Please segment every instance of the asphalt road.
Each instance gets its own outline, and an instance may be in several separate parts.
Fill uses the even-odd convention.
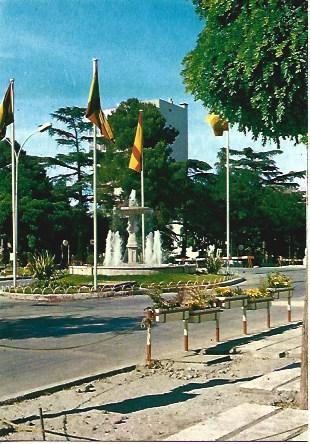
[[[16,301],[0,297],[0,398],[69,379],[82,377],[91,374],[112,370],[118,367],[144,362],[146,334],[140,325],[143,315],[143,309],[150,304],[149,297],[138,295],[137,296],[55,303],[47,303]],[[154,358],[164,358],[182,352],[183,342],[183,325],[179,322],[157,325],[152,329],[152,349]],[[215,323],[190,324],[189,343],[191,349],[202,348],[215,344]],[[236,308],[224,311],[221,315],[221,341],[242,336],[242,318],[241,309]],[[302,320],[303,302],[306,289],[304,268],[286,272],[291,275],[295,283],[294,301],[292,313],[292,321]],[[248,333],[258,332],[266,329],[266,310],[258,310],[248,313]],[[287,321],[287,309],[285,300],[274,302],[271,311],[272,326],[284,325]],[[256,286],[264,275],[264,269],[256,269],[249,271],[239,270],[240,274],[247,278],[246,286]]]

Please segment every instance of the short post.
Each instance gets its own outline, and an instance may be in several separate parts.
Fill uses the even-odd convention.
[[[289,292],[288,301],[287,309],[288,311],[288,322],[291,322],[292,321],[291,310],[291,297]]]
[[[45,434],[44,423],[43,416],[43,412],[41,406],[39,409],[40,422],[41,424],[42,440],[45,441],[46,441]]]
[[[243,334],[247,335],[247,315],[246,308],[244,307],[242,307],[243,317],[242,315],[243,319]]]
[[[189,349],[188,332],[188,320],[183,320],[184,337],[184,351],[188,351]]]
[[[220,340],[220,330],[219,317],[218,313],[215,314],[216,318],[216,342],[219,342]]]
[[[151,355],[151,334],[152,320],[153,314],[152,310],[146,310],[145,313],[145,317],[146,317],[145,321],[145,325],[147,330],[146,351],[146,360],[148,367],[150,367],[152,358]]]
[[[269,328],[270,330],[271,326],[271,314],[270,307],[270,303],[268,300],[267,305],[267,328]]]

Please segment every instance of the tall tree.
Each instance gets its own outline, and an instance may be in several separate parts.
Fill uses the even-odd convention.
[[[206,24],[198,39],[196,48],[185,57],[183,75],[187,89],[208,108],[224,116],[233,124],[238,124],[240,131],[251,131],[256,139],[259,135],[279,141],[280,137],[300,140],[307,132],[307,2],[298,0],[250,0],[246,2],[242,0],[193,0],[199,14]]]
[[[87,151],[89,144],[89,133],[92,127],[91,123],[85,121],[85,108],[75,107],[60,108],[51,114],[52,118],[58,122],[59,127],[54,126],[50,129],[50,133],[55,139],[59,148],[63,148],[65,152],[59,153],[53,158],[47,158],[48,166],[53,167],[57,167],[57,173],[53,178],[55,182],[59,180],[66,184],[66,196],[77,201],[79,206],[83,207],[87,207],[88,195],[87,191],[89,180],[89,172],[87,168],[91,165],[91,160],[90,155]],[[66,170],[59,171],[59,167]]]
[[[286,256],[303,255],[305,240],[304,232],[305,228],[305,204],[302,193],[298,189],[298,185],[294,180],[305,175],[304,171],[294,172],[284,175],[277,166],[273,158],[278,154],[278,150],[263,151],[257,152],[248,147],[242,150],[231,150],[231,156],[230,160],[231,166],[230,173],[231,189],[230,198],[231,204],[230,208],[232,247],[235,254],[239,253],[237,248],[240,244],[251,253],[259,257],[263,248],[271,255],[276,257],[280,255]],[[222,148],[218,156],[219,160],[216,166],[217,175],[213,190],[213,197],[217,201],[221,213],[218,217],[219,226],[225,233],[226,177],[226,149]]]
[[[75,216],[75,223],[74,232],[76,236],[74,244],[76,249],[75,254],[77,258],[85,260],[87,255],[87,247],[92,237],[90,227],[90,217],[88,213],[88,203],[91,198],[91,175],[90,166],[92,165],[91,154],[88,152],[90,140],[90,131],[92,127],[92,123],[85,121],[85,108],[73,106],[60,108],[51,114],[52,118],[58,123],[58,127],[54,125],[49,132],[55,139],[59,147],[62,151],[54,157],[45,158],[47,167],[53,167],[56,173],[52,178],[53,182],[57,188],[57,192],[63,194],[64,198],[70,200]]]

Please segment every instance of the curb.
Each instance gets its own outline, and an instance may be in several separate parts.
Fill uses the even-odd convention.
[[[0,406],[11,404],[22,401],[28,399],[33,399],[42,395],[50,394],[60,390],[69,388],[74,386],[79,385],[93,381],[97,379],[105,378],[113,376],[119,374],[126,373],[132,371],[136,369],[137,365],[128,365],[130,366],[121,367],[110,371],[102,372],[97,373],[64,381],[50,385],[43,386],[29,391],[20,392],[9,397],[4,397],[0,398]]]
[[[246,279],[242,277],[238,277],[233,279],[221,282],[205,284],[197,283],[198,286],[204,286],[208,288],[220,287],[224,287],[234,285],[236,285],[243,282],[246,282]],[[167,290],[170,292],[176,292],[178,289],[183,288],[190,287],[196,284],[194,282],[188,285],[185,281],[183,286],[181,285],[178,287],[172,287],[174,286],[168,287],[162,287],[162,290]],[[133,294],[141,294],[141,289],[135,291]],[[149,290],[149,288],[145,286],[145,291]]]
[[[238,284],[246,281],[246,279],[242,277],[237,277],[237,278],[225,281],[221,283],[217,284],[210,284],[213,288],[214,286],[223,287],[232,285],[236,285]]]
[[[51,303],[58,302],[69,302],[77,300],[96,299],[100,299],[112,297],[122,297],[147,294],[148,288],[139,288],[131,290],[117,291],[108,290],[103,292],[98,292],[93,294],[89,293],[80,293],[64,295],[62,294],[52,294],[48,295],[40,294],[33,294],[13,293],[8,292],[4,291],[0,291],[0,295],[7,297],[14,300],[38,301],[51,302]],[[229,286],[238,284],[246,281],[246,279],[242,277],[237,277],[237,278],[218,283],[208,284],[208,288],[221,287]],[[169,291],[177,291],[177,287],[172,287]]]

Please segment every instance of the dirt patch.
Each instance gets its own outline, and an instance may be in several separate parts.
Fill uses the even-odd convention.
[[[112,376],[51,394],[1,407],[0,414],[0,435],[2,441],[35,440],[43,440],[40,428],[39,407],[43,409],[45,430],[56,434],[46,433],[46,439],[50,441],[75,441],[88,440],[111,441],[159,441],[183,429],[244,402],[253,402],[265,404],[292,402],[286,399],[281,400],[278,395],[244,393],[239,390],[240,383],[295,362],[293,358],[269,359],[252,359],[245,355],[232,356],[232,361],[192,368],[191,365],[173,361],[155,361],[151,369],[141,366],[129,373]],[[16,424],[14,431],[10,423]]]

